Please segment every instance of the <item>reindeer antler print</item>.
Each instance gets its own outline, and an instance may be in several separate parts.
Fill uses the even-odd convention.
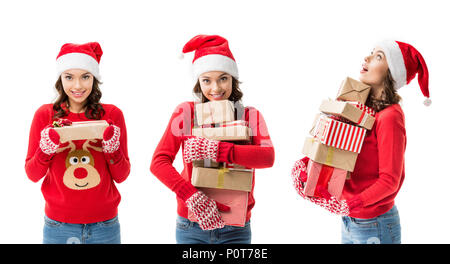
[[[83,150],[88,151],[90,151],[86,148],[90,148],[96,151],[101,152],[102,152],[102,148],[100,147],[94,146],[89,143],[93,142],[91,143],[97,143],[98,141],[98,139],[93,139],[95,140],[86,140],[83,144]]]
[[[76,145],[70,140],[68,145],[64,147],[61,147],[57,149],[56,153],[60,153],[66,150],[66,149],[70,149],[69,153],[70,152],[72,152],[76,149]]]

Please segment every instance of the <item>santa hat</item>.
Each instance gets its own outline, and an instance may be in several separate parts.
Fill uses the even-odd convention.
[[[101,57],[103,53],[99,43],[95,42],[91,42],[83,44],[78,44],[68,43],[63,45],[56,59],[57,78],[66,70],[71,69],[82,69],[88,71],[95,76],[96,79],[100,80],[99,65]]]
[[[427,66],[423,57],[412,45],[398,41],[386,40],[376,44],[384,51],[390,71],[395,82],[394,88],[397,90],[409,83],[418,73],[418,83],[423,94],[426,98],[424,103],[427,107],[431,104],[431,100],[429,97],[429,91],[428,87],[429,81],[429,76]]]
[[[183,58],[185,53],[195,51],[192,67],[194,78],[196,81],[200,75],[206,72],[213,71],[220,71],[228,73],[237,79],[239,78],[237,64],[230,50],[226,39],[217,35],[197,35],[185,44],[182,51],[181,58]]]

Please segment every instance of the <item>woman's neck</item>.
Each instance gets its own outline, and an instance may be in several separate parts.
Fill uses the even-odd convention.
[[[85,105],[84,103],[82,104],[77,103],[69,102],[69,111],[75,113],[83,113],[85,110]]]
[[[372,94],[374,98],[374,99],[381,100],[382,98],[383,93],[384,89],[384,85],[371,85]]]

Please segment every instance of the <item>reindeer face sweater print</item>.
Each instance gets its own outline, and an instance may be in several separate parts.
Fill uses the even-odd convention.
[[[130,170],[130,166],[127,149],[126,129],[123,115],[120,109],[113,105],[101,104],[106,112],[101,119],[106,120],[111,119],[114,125],[118,126],[121,131],[120,145],[121,155],[116,159],[107,159],[102,150],[102,139],[88,140],[77,140],[61,143],[55,156],[49,161],[43,161],[37,157],[36,151],[39,147],[40,131],[53,122],[53,111],[51,103],[40,107],[35,114],[30,131],[29,144],[25,167],[28,177],[35,183],[45,176],[41,188],[45,201],[45,213],[49,218],[66,223],[83,224],[103,221],[113,218],[117,215],[117,210],[121,197],[113,181],[120,183],[126,179]],[[83,113],[77,114],[71,112],[64,118],[76,122],[89,120]]]

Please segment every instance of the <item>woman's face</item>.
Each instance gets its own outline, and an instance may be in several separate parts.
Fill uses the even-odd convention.
[[[382,86],[387,74],[388,70],[388,66],[386,58],[384,52],[377,46],[371,53],[370,55],[365,57],[362,66],[359,77],[360,81],[373,87]]]
[[[207,99],[211,101],[220,100],[225,100],[229,98],[231,94],[232,90],[232,76],[227,73],[219,71],[210,71],[212,72],[207,72],[200,75],[199,80],[200,86],[203,94]]]
[[[80,69],[70,69],[65,71],[61,75],[61,79],[63,88],[69,99],[69,104],[74,107],[78,106],[82,106],[90,94],[92,90],[94,80],[94,76],[90,72]]]

